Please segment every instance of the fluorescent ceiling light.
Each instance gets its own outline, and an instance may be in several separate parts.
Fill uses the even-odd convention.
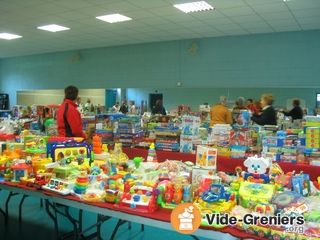
[[[54,24],[50,24],[52,25],[48,25],[37,27],[39,29],[48,31],[52,32],[56,32],[60,31],[69,30],[70,28],[65,27]]]
[[[181,4],[177,4],[173,5],[173,6],[186,13],[193,12],[206,11],[210,10],[214,10],[215,8],[204,1],[197,1],[199,2],[194,2]]]
[[[110,14],[112,15],[108,15],[100,16],[96,17],[97,19],[111,23],[127,21],[132,20],[132,19],[123,15],[119,14]]]
[[[0,38],[3,39],[10,40],[18,38],[20,38],[23,36],[7,33],[0,33]]]

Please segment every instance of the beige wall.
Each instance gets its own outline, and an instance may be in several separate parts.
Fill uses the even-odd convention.
[[[17,91],[17,104],[20,105],[32,106],[33,105],[44,105],[59,104],[63,102],[64,94],[64,90],[62,89],[60,90],[37,90],[21,91]],[[92,104],[96,105],[100,104],[101,106],[105,106],[105,89],[79,89],[79,98],[80,96],[84,105],[89,97]]]

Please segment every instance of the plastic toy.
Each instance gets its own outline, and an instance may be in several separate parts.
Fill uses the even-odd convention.
[[[89,183],[89,179],[87,173],[83,171],[81,171],[78,175],[75,181],[74,188],[73,187],[73,192],[76,194],[83,194],[86,190],[88,187]]]
[[[128,181],[126,181],[124,185],[124,191],[120,198],[119,203],[114,205],[117,208],[125,209],[130,211],[147,213],[151,213],[157,210],[158,206],[156,202],[156,196],[155,192],[156,184],[152,186],[138,185],[136,184],[132,186],[131,187]]]
[[[240,205],[246,208],[253,209],[258,205],[256,204],[270,204],[273,196],[274,195],[275,185],[263,184],[248,182],[243,182],[240,184],[239,195],[239,205]]]
[[[288,240],[295,240],[296,238],[296,234],[294,233],[287,232],[286,229],[289,226],[276,226],[272,225],[270,228],[270,238],[276,240],[283,240],[281,239]]]
[[[154,143],[151,143],[151,144],[148,151],[147,161],[150,162],[157,162],[157,157],[155,149],[155,147]]]
[[[81,199],[88,202],[102,202],[104,201],[106,196],[106,192],[100,189],[88,189],[81,195]]]
[[[204,192],[201,197],[202,198],[198,199],[198,202],[193,203],[201,210],[205,210],[215,212],[225,213],[231,211],[231,210],[236,204],[236,199],[234,194],[226,191],[223,185],[219,184],[211,184],[209,189]]]
[[[93,152],[96,154],[101,154],[102,152],[102,144],[99,136],[97,135],[96,134],[93,138]]]
[[[42,189],[48,191],[60,194],[61,195],[67,195],[71,194],[72,191],[74,186],[74,181],[69,181],[64,179],[56,178],[51,178],[49,182],[45,185],[42,186]]]
[[[267,183],[271,182],[269,177],[266,173],[267,168],[271,167],[270,166],[270,161],[267,159],[260,157],[259,159],[256,155],[255,157],[251,157],[247,158],[244,162],[244,166],[246,166],[248,171],[249,172],[243,172],[242,175],[246,181],[258,183]]]
[[[277,213],[278,211],[279,213],[284,212],[284,210],[285,208],[293,206],[297,206],[298,204],[299,199],[303,197],[302,195],[292,191],[285,191],[287,192],[280,193],[274,196],[272,199],[271,203],[275,205],[277,209]]]
[[[159,174],[158,181],[159,179],[159,181],[170,180],[170,178],[168,170],[166,167],[163,167]]]
[[[52,157],[53,161],[61,161],[72,162],[74,158],[82,157],[84,158],[88,158],[90,159],[89,164],[90,166],[93,161],[93,152],[91,151],[91,147],[89,144],[85,143],[79,143],[73,140],[69,140],[67,141],[66,141],[61,144],[53,145],[50,152],[50,157]]]
[[[106,181],[105,190],[106,188],[106,202],[113,203],[115,203],[118,197],[119,190],[124,190],[123,181],[123,175],[119,174],[117,174],[109,177]]]
[[[256,225],[249,225],[243,224],[242,226],[245,231],[249,234],[251,235],[255,235],[262,238],[268,238],[270,235],[271,230],[269,225],[263,225],[259,223]],[[275,238],[271,238],[275,240],[277,239]],[[280,238],[278,239],[280,240]]]
[[[17,160],[11,167],[11,169],[13,173],[12,177],[11,182],[20,182],[20,178],[23,177],[28,177],[29,173],[31,173],[32,169],[32,166],[28,164],[27,164],[25,160]]]
[[[39,173],[38,175],[37,173],[34,181],[32,185],[35,188],[39,190],[43,187],[42,186],[47,184],[54,175],[53,173]]]

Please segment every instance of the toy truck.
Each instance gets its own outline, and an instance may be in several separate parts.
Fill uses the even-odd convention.
[[[33,187],[39,190],[41,189],[41,187],[49,182],[51,178],[54,174],[52,173],[40,173],[42,174],[37,174],[35,179],[33,183]]]

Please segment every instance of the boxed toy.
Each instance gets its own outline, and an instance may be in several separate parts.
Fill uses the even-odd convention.
[[[193,153],[193,140],[198,138],[197,136],[189,135],[180,135],[180,152],[187,153]]]
[[[182,119],[181,128],[182,126],[182,134],[187,135],[196,135],[199,133],[199,129],[201,125],[201,121],[200,117],[192,116],[183,116]]]
[[[310,183],[310,179],[309,174],[297,174],[299,175],[294,175],[292,178],[292,190],[304,196],[308,196],[311,192]]]
[[[196,166],[197,166],[209,169],[216,169],[216,164],[218,152],[216,148],[214,148],[198,145],[196,155]]]
[[[259,203],[264,204],[270,204],[275,190],[275,185],[268,184],[264,184],[248,182],[241,182],[239,192],[239,205],[243,206],[244,208],[255,209],[255,208]]]

